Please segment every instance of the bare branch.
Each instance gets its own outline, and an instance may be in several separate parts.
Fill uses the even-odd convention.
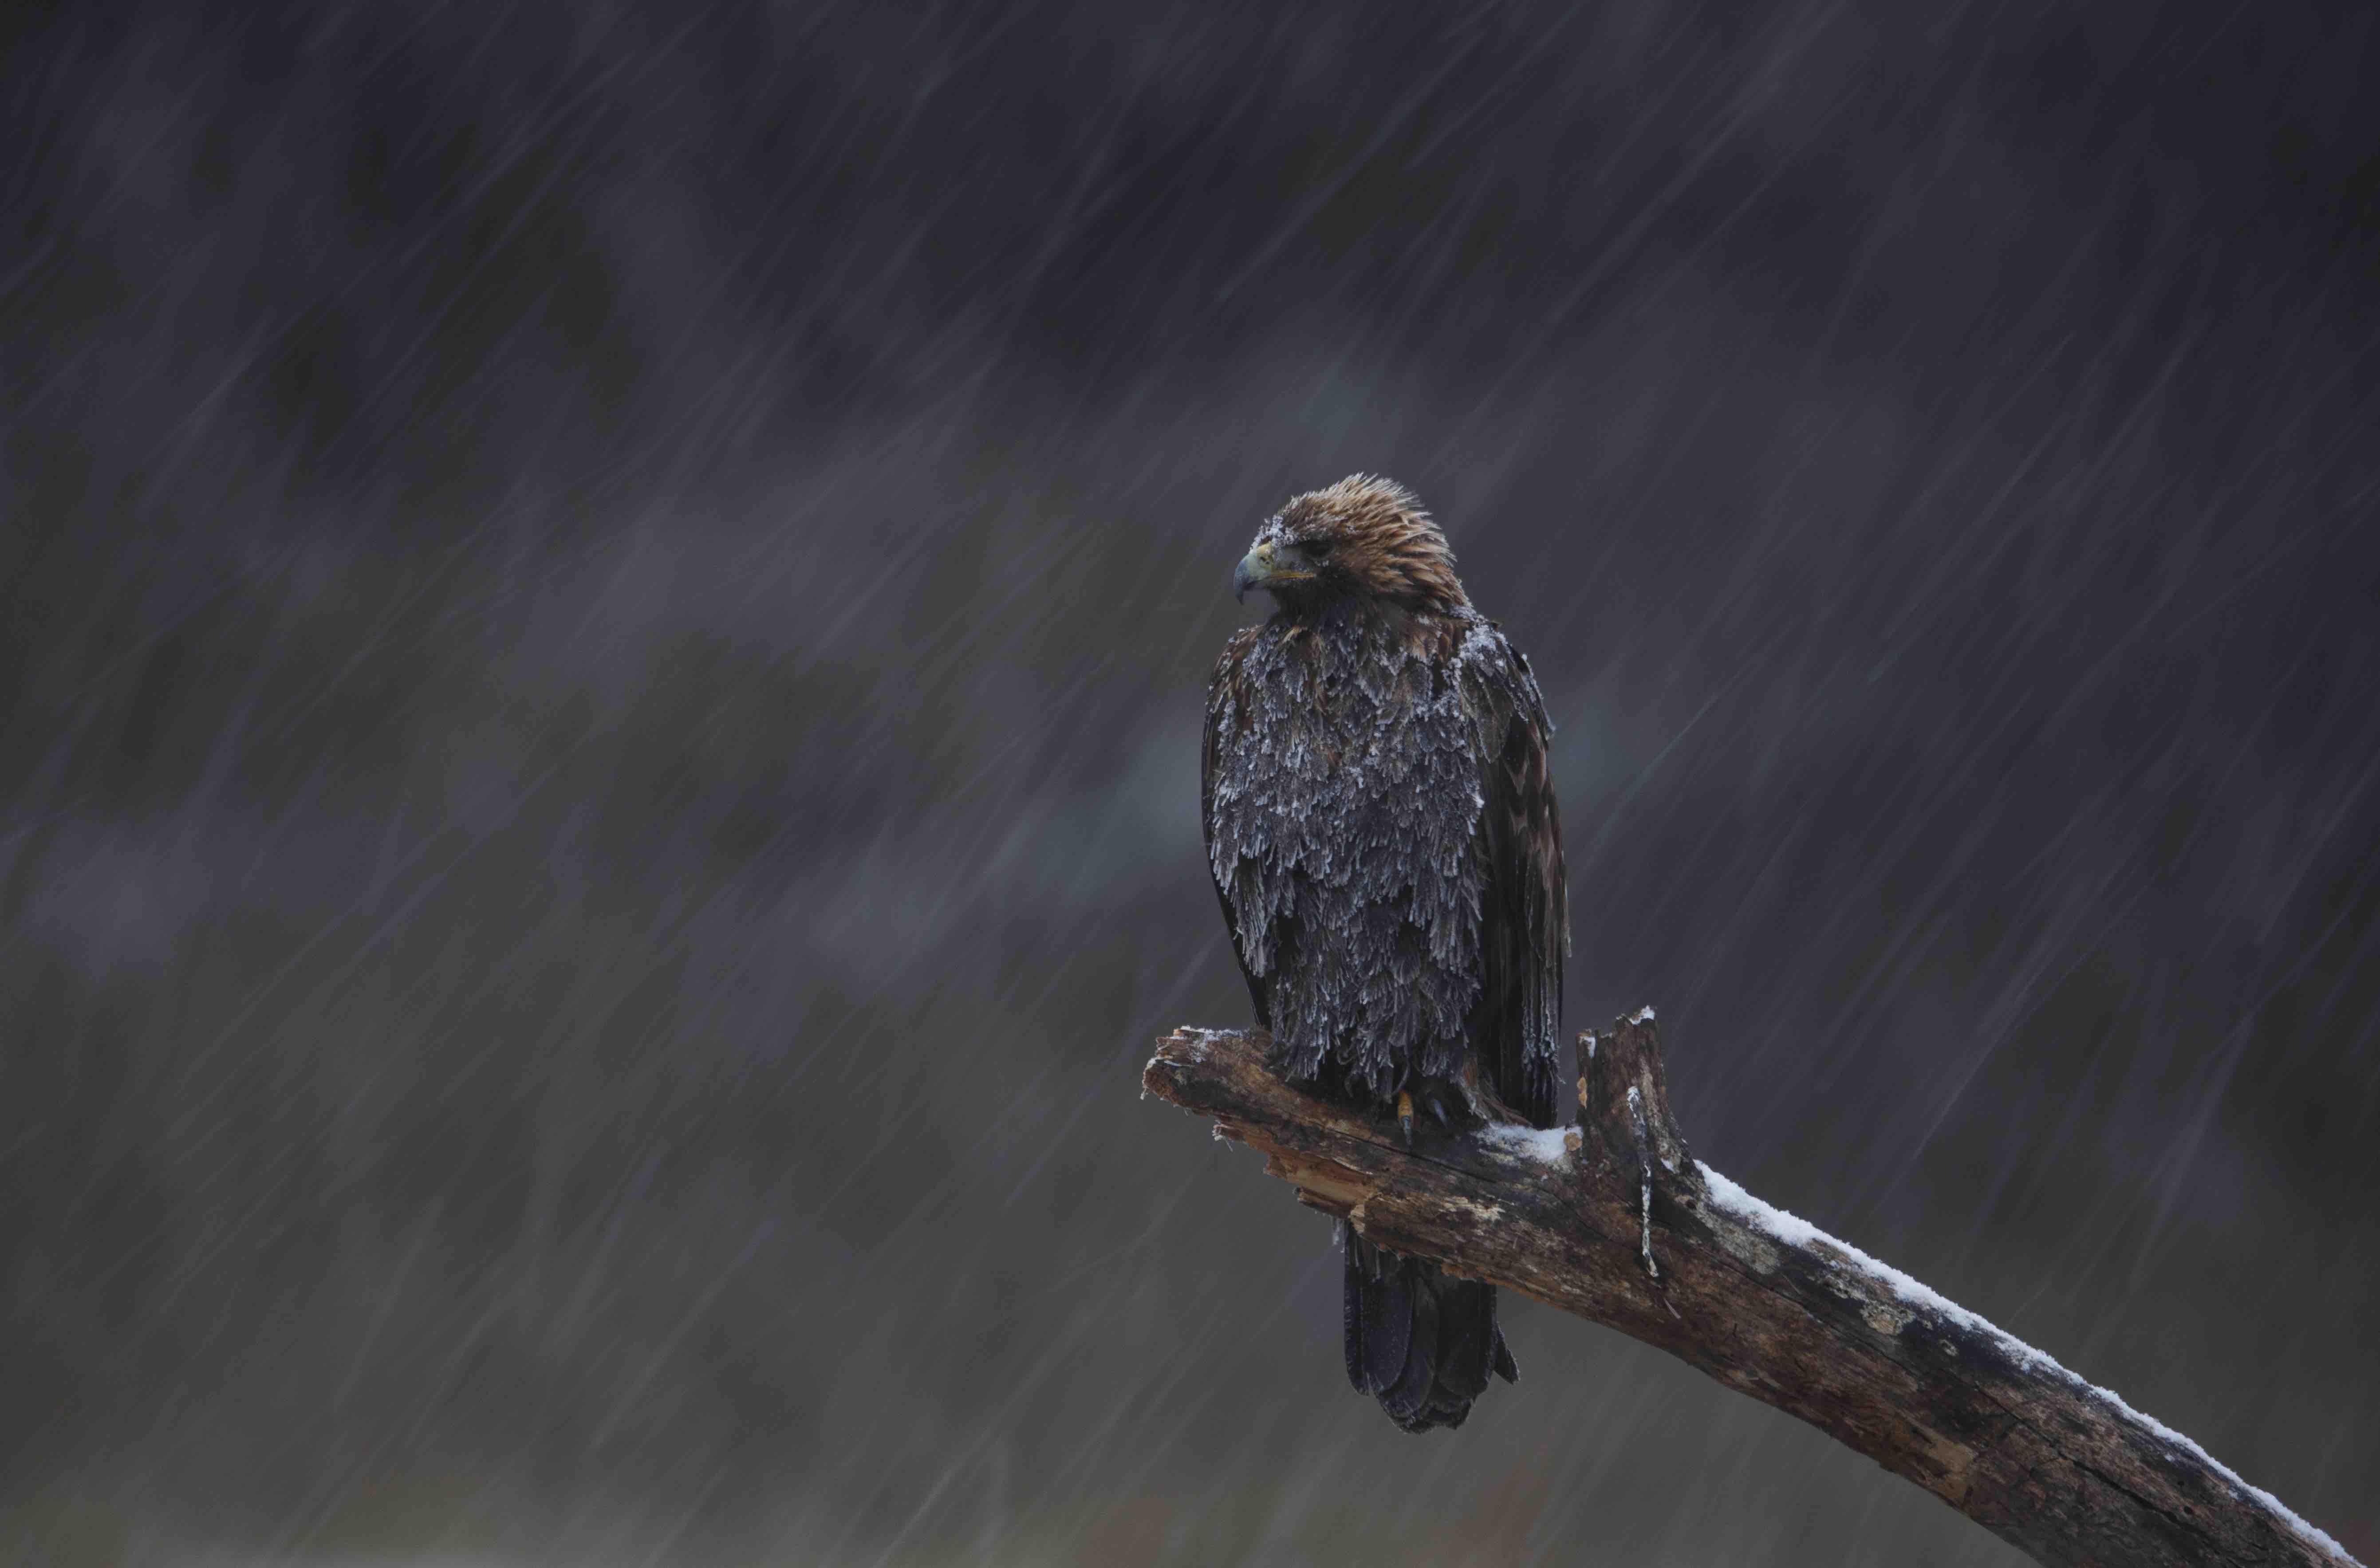
[[[2353,1564],[2340,1547],[2181,1438],[1911,1279],[1762,1202],[1692,1158],[1670,1114],[1658,1039],[1650,1009],[1579,1039],[1579,1124],[1549,1133],[1502,1125],[1463,1136],[1425,1134],[1410,1153],[1390,1124],[1304,1095],[1267,1071],[1265,1034],[1182,1028],[1160,1042],[1143,1076],[1148,1091],[1217,1121],[1216,1132],[1265,1152],[1268,1172],[1293,1182],[1302,1203],[1344,1218],[1374,1243],[1516,1291],[1658,1346],[1730,1387],[1795,1416],[1931,1492],[2045,1564]]]

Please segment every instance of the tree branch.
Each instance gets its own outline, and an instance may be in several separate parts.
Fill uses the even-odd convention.
[[[1799,1417],[1929,1491],[2045,1564],[2354,1564],[2340,1547],[2183,1439],[1915,1282],[1759,1200],[1691,1157],[1670,1114],[1658,1034],[1650,1009],[1579,1039],[1579,1123],[1552,1132],[1498,1125],[1463,1136],[1425,1131],[1409,1153],[1390,1124],[1300,1093],[1267,1070],[1268,1035],[1184,1028],[1163,1039],[1143,1075],[1146,1090],[1216,1121],[1215,1132],[1265,1152],[1268,1171],[1294,1184],[1301,1203],[1343,1218],[1374,1243],[1519,1292],[1655,1345],[1730,1387]]]

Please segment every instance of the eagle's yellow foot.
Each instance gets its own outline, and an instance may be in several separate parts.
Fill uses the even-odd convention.
[[[1397,1119],[1402,1131],[1405,1146],[1410,1149],[1414,1143],[1415,1110],[1413,1097],[1409,1091],[1400,1091],[1397,1102]]]

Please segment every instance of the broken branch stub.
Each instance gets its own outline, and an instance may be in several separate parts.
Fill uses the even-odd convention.
[[[1698,1188],[1700,1184],[1686,1143],[1670,1107],[1662,1051],[1651,1008],[1616,1020],[1604,1034],[1586,1031],[1577,1037],[1579,1126],[1593,1137],[1607,1159],[1632,1170],[1648,1151],[1665,1172]]]
[[[1615,1020],[1605,1034],[1585,1031],[1577,1038],[1579,1124],[1583,1148],[1595,1151],[1596,1175],[1619,1174],[1633,1185],[1637,1198],[1640,1262],[1651,1279],[1658,1282],[1661,1270],[1655,1255],[1653,1211],[1657,1186],[1667,1197],[1700,1196],[1706,1185],[1670,1109],[1662,1051],[1651,1007]],[[1674,1315],[1677,1309],[1662,1292],[1661,1304]]]

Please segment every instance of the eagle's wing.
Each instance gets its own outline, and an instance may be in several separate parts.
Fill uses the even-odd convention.
[[[1500,1100],[1540,1127],[1555,1124],[1563,965],[1568,944],[1566,890],[1557,803],[1547,754],[1550,731],[1541,695],[1524,657],[1497,632],[1494,638],[1503,656],[1475,661],[1477,699],[1484,704],[1488,753],[1484,760],[1480,827],[1485,866],[1480,905],[1482,991],[1471,1019],[1471,1037],[1487,1086]]]
[[[1229,748],[1245,742],[1243,735],[1225,732],[1234,724],[1234,715],[1247,713],[1250,705],[1235,699],[1245,656],[1257,635],[1256,628],[1244,628],[1228,642],[1210,678],[1202,737],[1200,812],[1203,847],[1233,951],[1250,993],[1257,1023],[1269,1030],[1272,1025],[1266,984],[1248,966],[1238,923],[1225,883],[1217,873],[1214,857],[1216,826],[1215,796],[1219,770]]]

